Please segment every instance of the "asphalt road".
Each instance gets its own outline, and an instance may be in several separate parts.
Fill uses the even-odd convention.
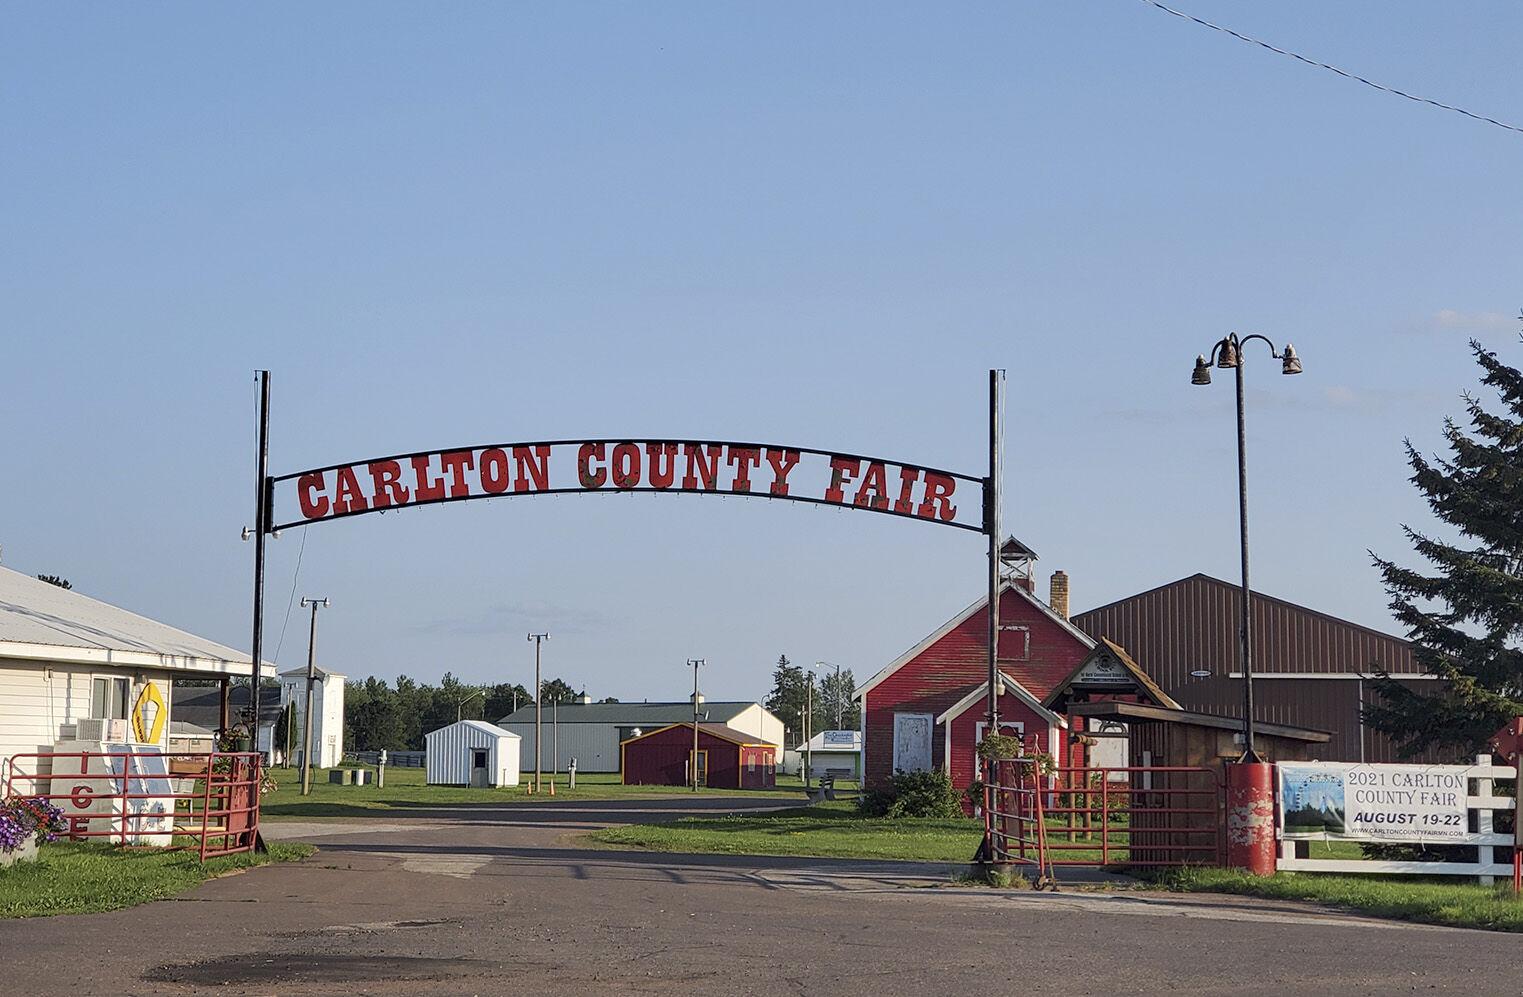
[[[776,995],[1133,994],[1349,995],[1424,992],[1523,995],[1522,941],[1517,936],[1384,923],[1266,901],[1065,891],[1055,895],[945,887],[946,867],[822,860],[662,855],[594,849],[579,838],[586,828],[700,807],[710,810],[744,804],[710,799],[445,808],[360,822],[272,824],[275,834],[312,841],[322,850],[304,863],[263,868],[207,883],[181,898],[114,913],[0,922],[0,992],[8,994],[566,994]]]

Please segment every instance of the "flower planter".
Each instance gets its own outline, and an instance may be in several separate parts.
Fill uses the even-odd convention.
[[[0,868],[5,868],[18,863],[34,861],[38,858],[38,846],[35,838],[28,838],[25,843],[11,851],[0,851]]]

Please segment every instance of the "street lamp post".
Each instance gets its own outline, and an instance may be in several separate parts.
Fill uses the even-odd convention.
[[[802,724],[805,738],[803,746],[804,750],[803,767],[804,784],[806,789],[810,787],[811,781],[811,764],[812,758],[811,741],[813,733],[812,712],[812,698],[814,670],[816,666],[812,665],[805,668],[806,686],[806,698],[805,711]]]
[[[484,689],[475,692],[457,701],[457,723],[462,719],[463,706],[467,703],[476,698],[485,694]]]
[[[699,669],[706,663],[705,659],[688,659],[687,664],[692,667],[694,681],[692,698],[693,720],[693,747],[690,766],[691,772],[692,791],[696,793],[699,789],[698,764],[700,746],[699,741],[699,727],[702,699],[699,688]]]
[[[1302,373],[1301,362],[1290,342],[1280,352],[1266,336],[1255,334],[1243,337],[1230,333],[1213,345],[1209,355],[1198,355],[1192,378],[1192,385],[1207,385],[1211,383],[1211,365],[1235,370],[1240,529],[1241,589],[1240,653],[1244,684],[1244,749],[1241,762],[1252,763],[1261,761],[1255,749],[1253,684],[1251,591],[1249,576],[1248,509],[1246,470],[1246,443],[1244,395],[1244,345],[1254,340],[1261,340],[1269,349],[1272,357],[1281,361],[1284,376]]]
[[[841,684],[841,665],[821,660],[817,660],[814,665],[819,666],[833,667],[835,671],[836,686],[834,691],[835,703],[835,730],[843,729],[844,715],[843,717],[844,701],[843,688]]]

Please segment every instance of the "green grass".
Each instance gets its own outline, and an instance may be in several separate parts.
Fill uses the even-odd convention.
[[[301,796],[299,769],[275,768],[270,770],[279,787],[263,797],[261,808],[263,816],[274,819],[297,817],[373,817],[396,812],[463,804],[543,802],[589,800],[647,799],[692,796],[692,792],[681,787],[621,785],[619,773],[578,774],[576,790],[569,789],[564,772],[557,778],[554,798],[549,795],[550,772],[544,773],[545,793],[529,795],[525,786],[506,788],[480,788],[426,785],[424,769],[388,767],[385,786],[346,786],[328,783],[328,770],[314,770],[311,796]],[[777,789],[763,790],[700,789],[699,795],[718,796],[774,797],[781,801],[802,798],[802,785],[797,778],[779,777]]]
[[[0,872],[0,919],[116,910],[177,895],[216,875],[273,862],[295,861],[312,853],[312,846],[273,842],[267,854],[243,853],[200,862],[195,851],[124,850],[110,845],[60,842],[43,846],[36,862],[19,863]]]
[[[837,802],[759,814],[707,817],[690,817],[664,823],[620,826],[594,832],[589,836],[595,841],[657,851],[965,862],[972,858],[982,838],[982,823],[968,819],[889,819],[861,817],[852,802]]]
[[[1307,901],[1373,916],[1440,925],[1517,932],[1523,932],[1523,902],[1513,896],[1510,883],[1484,886],[1474,882],[1431,877],[1282,872],[1262,879],[1234,870],[1199,867],[1161,872],[1151,877],[1151,884],[1176,892],[1208,892],[1238,894],[1281,900]]]

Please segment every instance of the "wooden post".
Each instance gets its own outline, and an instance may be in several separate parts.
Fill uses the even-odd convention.
[[[1484,836],[1492,834],[1494,829],[1493,812],[1489,806],[1483,806],[1477,809],[1477,833]],[[1486,842],[1478,847],[1478,862],[1483,866],[1488,866],[1494,863],[1494,846]],[[1477,778],[1477,797],[1487,798],[1493,796],[1493,781],[1488,774],[1485,778]],[[1475,763],[1477,767],[1484,766],[1489,770],[1492,763],[1492,756],[1488,754],[1476,756]],[[1495,884],[1495,876],[1487,874],[1478,876],[1480,884],[1489,886]]]

